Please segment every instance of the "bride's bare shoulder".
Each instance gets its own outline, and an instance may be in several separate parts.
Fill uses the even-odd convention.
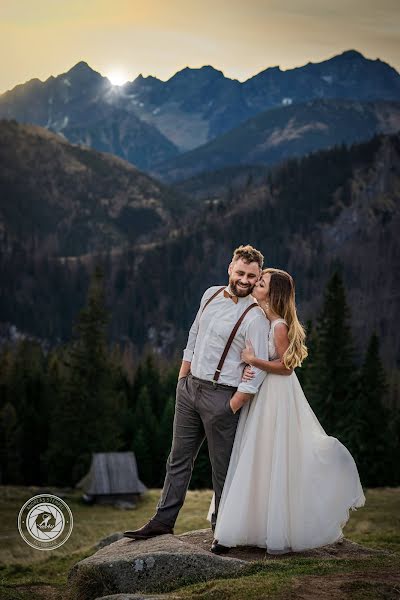
[[[281,322],[276,323],[274,327],[274,337],[275,341],[279,346],[279,342],[284,343],[289,340],[288,339],[288,327],[286,323],[281,321]]]

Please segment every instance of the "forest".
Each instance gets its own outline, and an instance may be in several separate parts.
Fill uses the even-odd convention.
[[[182,348],[178,348],[174,358],[167,359],[156,352],[144,351],[133,366],[127,366],[122,345],[110,341],[109,326],[112,316],[106,301],[104,272],[97,266],[93,271],[85,303],[77,315],[69,341],[48,347],[31,337],[2,346],[0,356],[0,464],[2,484],[74,486],[88,470],[92,452],[134,450],[137,460],[140,478],[149,487],[162,487],[172,435],[176,382]],[[350,311],[341,272],[336,270],[327,282],[320,311],[314,320],[305,323],[309,356],[296,372],[310,404],[327,433],[336,437],[347,446],[355,458],[363,485],[368,487],[400,485],[400,410],[388,395],[387,374],[381,357],[379,339],[375,331],[368,331],[369,340],[362,358],[358,360],[352,333]],[[196,463],[190,488],[212,488],[206,442],[204,442]]]

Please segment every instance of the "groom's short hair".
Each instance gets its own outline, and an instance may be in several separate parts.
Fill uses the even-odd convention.
[[[235,249],[233,255],[232,262],[238,261],[236,260],[241,259],[247,263],[257,262],[261,270],[263,267],[264,257],[262,253],[250,245],[246,245],[244,246],[242,245]]]

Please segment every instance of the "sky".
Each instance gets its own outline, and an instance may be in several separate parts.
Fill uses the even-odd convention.
[[[0,0],[0,93],[33,78],[45,79],[66,72],[79,61],[84,60],[95,70],[119,83],[136,78],[140,73],[166,80],[186,66],[197,68],[208,64],[224,72],[225,76],[243,81],[269,67],[278,66],[284,70],[327,59],[346,50],[354,49],[371,59],[379,58],[400,71],[400,0],[153,0],[149,2],[133,0]]]

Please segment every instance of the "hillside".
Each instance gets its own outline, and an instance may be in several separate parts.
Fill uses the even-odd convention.
[[[154,231],[173,227],[177,208],[185,204],[185,199],[176,192],[172,191],[120,158],[68,143],[64,138],[39,127],[2,120],[0,124],[0,228],[3,250],[13,246],[33,249],[40,255],[59,256],[78,255],[102,251],[146,240]]]
[[[249,184],[207,207],[194,218],[189,218],[164,236],[151,235],[152,244],[128,247],[122,252],[89,257],[78,263],[40,260],[33,252],[22,254],[12,250],[0,260],[0,310],[4,322],[13,323],[21,330],[51,340],[70,336],[72,319],[83,302],[89,271],[97,259],[101,261],[106,272],[108,304],[112,312],[111,335],[114,340],[129,341],[138,349],[148,345],[165,355],[180,355],[201,294],[207,286],[226,281],[226,268],[234,248],[242,243],[252,243],[263,251],[267,265],[285,268],[295,276],[300,316],[304,321],[315,316],[320,308],[324,286],[332,271],[337,267],[342,270],[348,295],[358,356],[364,352],[366,342],[374,328],[381,338],[383,355],[388,367],[395,369],[399,362],[400,340],[392,336],[392,325],[397,319],[399,300],[397,277],[400,268],[399,259],[400,137],[398,133],[392,136],[378,136],[365,143],[318,152],[302,159],[289,161],[265,174],[264,180]],[[15,272],[19,273],[17,290],[12,283]]]
[[[262,185],[257,184],[233,196],[229,202],[221,201],[180,238],[148,253],[141,267],[156,274],[149,284],[146,295],[154,297],[160,287],[167,296],[175,299],[165,307],[165,320],[161,318],[160,307],[155,303],[153,316],[149,304],[144,311],[139,294],[135,300],[135,314],[159,332],[158,341],[162,347],[166,345],[162,337],[174,323],[182,323],[182,315],[187,315],[186,326],[190,323],[203,288],[225,279],[225,269],[232,249],[241,243],[251,242],[264,252],[267,265],[284,268],[293,274],[297,282],[299,309],[303,320],[313,318],[321,305],[323,288],[332,270],[339,266],[343,271],[359,353],[374,329],[382,338],[382,349],[386,360],[393,366],[399,363],[400,343],[390,334],[392,322],[396,322],[399,304],[397,277],[399,262],[400,136],[379,136],[366,143],[317,153],[298,161],[292,160],[271,172]],[[175,297],[173,290],[178,289],[181,281],[186,283],[183,297]],[[173,273],[164,265],[177,265]]]
[[[210,171],[202,172],[186,179],[172,183],[172,188],[192,198],[194,207],[200,208],[204,203],[209,205],[225,199],[229,202],[229,198],[236,192],[245,188],[250,184],[261,183],[265,179],[270,167],[260,165],[244,166],[237,165],[230,167],[226,167],[219,169]]]
[[[196,149],[169,160],[153,168],[152,175],[168,182],[180,181],[193,177],[198,174],[234,166],[261,165],[273,165],[290,157],[302,156],[319,149],[328,148],[341,143],[352,143],[368,139],[376,133],[394,133],[400,129],[400,102],[361,102],[342,100],[315,100],[302,104],[298,104],[267,110],[225,134]]]

